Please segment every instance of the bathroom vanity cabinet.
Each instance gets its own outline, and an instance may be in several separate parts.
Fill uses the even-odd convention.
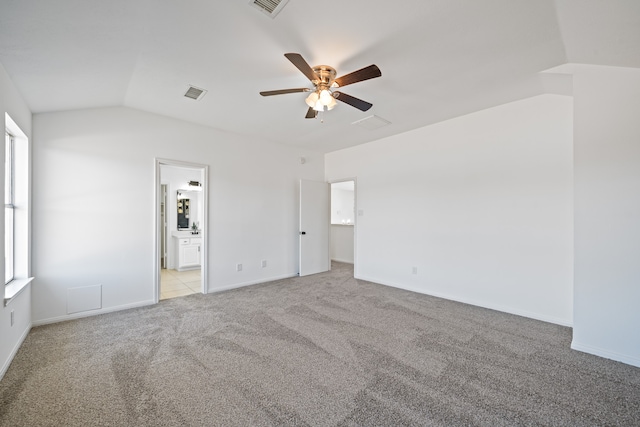
[[[176,270],[181,271],[200,268],[201,264],[201,253],[202,238],[198,235],[194,235],[186,234],[189,232],[174,232],[173,235],[177,257],[177,263]]]

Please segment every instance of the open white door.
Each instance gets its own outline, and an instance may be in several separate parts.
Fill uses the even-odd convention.
[[[330,187],[328,183],[312,181],[300,180],[300,207],[299,252],[299,276],[305,276],[330,270],[329,238],[330,232]]]

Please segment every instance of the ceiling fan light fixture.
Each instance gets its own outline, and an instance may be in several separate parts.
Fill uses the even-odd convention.
[[[187,185],[187,189],[191,191],[202,191],[202,184],[198,181],[190,180]]]
[[[333,96],[332,96],[329,103],[327,105],[327,110],[331,110],[336,106],[337,102]]]
[[[319,98],[323,105],[327,106],[332,102],[330,101],[334,99],[329,90],[325,89],[324,89],[320,91]]]
[[[305,101],[308,106],[312,108],[314,108],[319,99],[319,96],[317,92],[312,92],[306,99]]]
[[[314,106],[313,109],[316,111],[320,112],[324,111],[324,107],[326,107],[322,104],[321,100],[318,100]]]

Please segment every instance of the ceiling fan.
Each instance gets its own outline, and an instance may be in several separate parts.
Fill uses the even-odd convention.
[[[298,88],[259,92],[263,96],[269,96],[302,92],[311,92],[305,101],[309,107],[305,118],[315,118],[320,111],[333,109],[337,103],[336,100],[346,103],[362,111],[366,111],[371,108],[372,104],[334,89],[381,76],[381,70],[374,64],[343,76],[336,78],[336,70],[332,67],[326,65],[310,66],[299,53],[286,53],[284,56],[306,76],[313,84],[313,88]]]

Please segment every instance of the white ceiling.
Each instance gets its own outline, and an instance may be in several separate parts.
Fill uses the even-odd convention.
[[[640,68],[640,0],[404,0],[400,2],[376,0],[323,1],[291,0],[274,20],[252,7],[247,0],[109,0],[0,0],[0,60],[34,113],[122,105],[306,149],[328,152],[388,136],[496,105],[543,93],[551,87],[542,80],[538,72],[566,63],[586,63]],[[340,76],[374,63],[382,70],[382,77],[348,86],[342,91],[373,103],[372,109],[365,113],[343,103],[324,115],[324,121],[303,119],[307,109],[304,92],[263,98],[258,91],[310,86],[309,82],[282,54],[289,52],[301,53],[310,65],[331,64]],[[393,124],[371,131],[350,123],[374,114]],[[182,96],[190,84],[210,91],[198,102]]]

